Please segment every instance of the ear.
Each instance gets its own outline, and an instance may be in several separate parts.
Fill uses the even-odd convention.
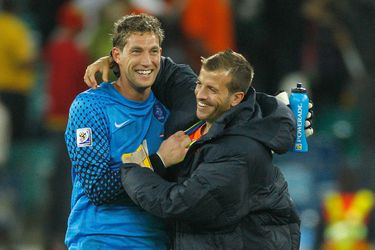
[[[113,60],[117,63],[119,63],[121,58],[121,54],[122,54],[119,48],[115,47],[113,47],[112,50],[112,56]]]
[[[245,95],[245,93],[243,92],[234,92],[236,93],[232,94],[231,107],[233,107],[239,104],[243,99]]]

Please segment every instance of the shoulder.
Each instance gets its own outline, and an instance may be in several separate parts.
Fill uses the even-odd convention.
[[[77,95],[74,101],[75,102],[80,103],[84,103],[88,105],[91,105],[92,103],[97,104],[103,104],[109,102],[111,98],[108,87],[108,84],[104,84],[102,83],[99,88],[95,89],[89,89],[82,92]]]
[[[174,62],[171,58],[167,57],[162,57],[161,60],[161,65],[160,72],[158,76],[167,78],[177,72],[180,74],[182,73],[186,75],[188,75],[192,77],[196,77],[196,75],[195,73],[189,65],[185,64],[179,64]]]
[[[107,97],[99,92],[102,92],[99,90],[89,89],[77,95],[72,103],[70,110],[70,112],[83,112],[88,115],[93,114],[100,112],[104,112],[103,111],[105,107],[108,102],[108,97]]]
[[[270,150],[261,143],[249,137],[241,135],[226,135],[204,145],[201,150],[205,159],[211,161],[211,160],[216,161],[232,159],[236,159],[247,162],[256,160],[258,158],[263,158],[267,155],[270,154]]]
[[[77,95],[70,108],[69,112],[69,116],[67,130],[71,132],[71,133],[75,133],[75,130],[79,128],[90,128],[93,132],[95,128],[96,129],[100,128],[100,130],[106,129],[108,126],[108,117],[107,106],[105,101],[101,100],[103,98],[98,98],[99,96],[92,93],[96,91],[87,90]]]

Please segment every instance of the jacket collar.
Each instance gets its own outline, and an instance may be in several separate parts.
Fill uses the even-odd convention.
[[[223,114],[215,121],[207,134],[201,137],[207,139],[212,139],[221,135],[228,129],[234,125],[242,124],[248,122],[254,115],[256,97],[256,93],[254,88],[250,87],[244,99],[241,103],[227,111]]]

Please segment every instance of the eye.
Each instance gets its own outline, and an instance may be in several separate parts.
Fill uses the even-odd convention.
[[[151,50],[151,53],[155,55],[159,53],[159,49],[155,49]]]
[[[195,91],[198,91],[201,87],[201,83],[198,79],[198,81],[196,81]]]
[[[139,49],[134,49],[130,52],[133,54],[137,54],[141,53],[141,50]]]
[[[208,88],[210,92],[215,94],[216,92],[217,94],[217,89],[212,87],[208,87]]]

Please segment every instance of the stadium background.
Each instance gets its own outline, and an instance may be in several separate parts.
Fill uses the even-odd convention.
[[[9,110],[3,104],[0,108],[0,249],[62,249],[61,234],[66,220],[64,210],[69,204],[69,164],[64,156],[63,138],[64,114],[49,109],[54,98],[66,105],[69,94],[74,95],[83,83],[82,68],[100,56],[108,54],[111,47],[109,35],[113,21],[127,13],[144,11],[157,16],[161,19],[166,32],[163,54],[171,57],[177,62],[191,64],[196,71],[199,67],[200,55],[206,56],[219,50],[231,47],[245,55],[255,68],[255,80],[254,85],[257,90],[273,94],[282,89],[288,90],[298,82],[304,83],[314,104],[314,135],[308,140],[310,149],[306,154],[289,153],[281,156],[275,156],[275,161],[287,177],[291,194],[297,205],[302,219],[302,250],[314,249],[320,236],[321,206],[324,197],[332,191],[368,189],[372,191],[375,187],[375,133],[373,127],[375,120],[374,103],[375,75],[375,1],[371,0],[167,0],[75,0],[66,8],[68,1],[58,0],[52,1],[14,0],[16,18],[25,24],[31,49],[28,65],[30,87],[22,91],[4,87],[0,76],[0,92],[21,94],[26,99],[25,128],[19,129],[9,122]],[[79,76],[75,82],[66,82],[55,89],[51,87],[51,59],[47,56],[49,47],[61,35],[63,27],[75,30],[71,43],[83,52],[74,54],[76,59],[66,58],[60,73],[66,75],[68,71],[76,71]],[[13,56],[7,56],[0,45],[0,61],[12,60]],[[15,69],[14,79],[19,80],[23,69]],[[67,67],[74,61],[81,61],[78,67]],[[9,36],[1,33],[1,40],[6,41]],[[14,136],[11,130],[20,132],[19,136]],[[0,75],[6,74],[3,70],[0,62]],[[2,17],[0,13],[0,28],[2,24]],[[9,1],[1,0],[1,4]],[[11,104],[17,106],[18,102]]]

